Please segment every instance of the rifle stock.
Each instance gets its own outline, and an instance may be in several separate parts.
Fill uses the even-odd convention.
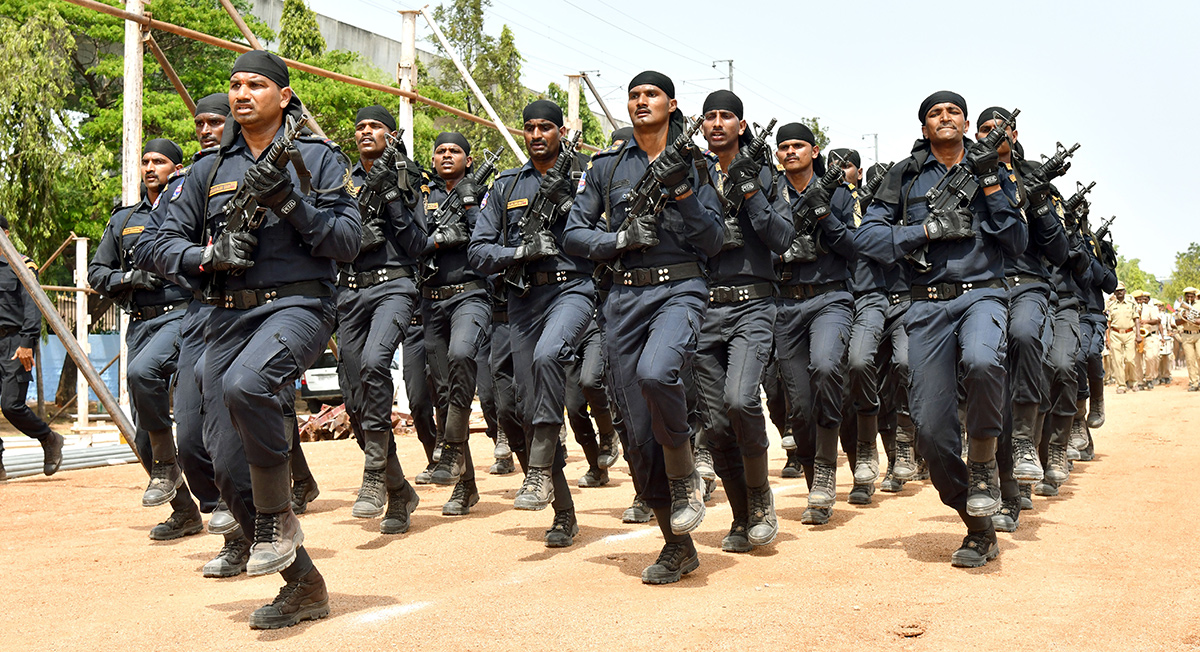
[[[545,192],[545,176],[542,183],[520,220],[519,224],[522,242],[529,242],[540,233],[549,229],[559,215],[564,212],[564,206],[551,204]],[[582,131],[576,131],[571,140],[562,142],[560,151],[552,170],[558,178],[567,178],[571,164],[581,140]],[[509,265],[503,276],[504,283],[515,290],[519,296],[524,296],[528,291],[525,275],[525,262]]]

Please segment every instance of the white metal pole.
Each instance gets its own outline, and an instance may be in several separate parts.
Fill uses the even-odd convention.
[[[401,47],[401,55],[397,71],[397,80],[402,90],[412,92],[417,80],[416,51],[415,45],[416,17],[420,12],[411,10],[403,10],[399,12],[402,16]],[[409,98],[401,96],[399,100],[398,126],[404,130],[401,139],[410,156],[415,160],[421,161],[414,149],[413,112],[412,102]]]
[[[88,243],[88,238],[75,238],[76,248],[75,284],[79,291],[75,293],[75,306],[76,338],[84,355],[90,354],[90,345],[88,340],[89,316],[86,288],[87,288],[86,274]],[[88,413],[89,403],[88,396],[89,386],[82,370],[78,370],[76,384],[76,431],[84,435],[88,425]]]
[[[568,75],[568,114],[567,125],[573,132],[582,131],[582,122],[580,116],[581,75],[576,74],[574,75]]]
[[[140,202],[140,176],[142,137],[143,51],[142,28],[140,24],[128,19],[125,24],[123,98],[122,177],[122,194],[123,204],[128,206]],[[129,404],[126,379],[128,368],[128,348],[126,340],[129,319],[122,311],[120,321],[120,359],[118,375],[118,388],[119,404],[124,410]],[[139,15],[143,14],[143,0],[125,0],[126,11]],[[84,383],[79,396],[85,399],[79,402],[86,408],[87,387]],[[86,267],[81,277],[81,287],[86,285]],[[79,336],[82,343],[87,341],[86,328]],[[80,293],[84,309],[86,317],[86,295]],[[86,260],[86,245],[79,259]]]
[[[525,153],[508,131],[506,126],[501,120],[464,65],[457,53],[453,50],[426,7],[420,10],[443,48],[448,54],[473,93],[483,106],[489,116],[519,161],[523,164],[528,160]]]

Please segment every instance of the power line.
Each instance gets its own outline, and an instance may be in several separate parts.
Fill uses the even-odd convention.
[[[590,16],[622,32],[673,55],[698,64],[706,66],[709,64],[693,58],[683,55],[676,51],[671,50],[661,45],[652,39],[648,39],[632,32],[593,13],[568,0],[564,0],[565,3]]]

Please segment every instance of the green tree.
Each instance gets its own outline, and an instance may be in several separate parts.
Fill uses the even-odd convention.
[[[580,99],[579,114],[582,125],[583,136],[582,142],[602,147],[607,144],[607,139],[604,134],[600,121],[590,109],[586,97],[586,88],[580,88]],[[564,116],[568,114],[568,103],[569,95],[567,91],[555,83],[551,83],[546,92],[546,97],[560,106],[564,112]]]
[[[285,0],[283,6],[279,27],[280,56],[297,60],[323,55],[327,45],[318,27],[316,13],[309,8],[303,0]]]
[[[1172,302],[1183,297],[1183,289],[1190,286],[1200,288],[1200,243],[1192,243],[1186,250],[1176,254],[1175,267],[1169,280],[1163,288],[1163,300]]]
[[[1128,292],[1131,293],[1136,290],[1148,291],[1152,296],[1160,298],[1162,288],[1153,275],[1140,268],[1140,258],[1129,259],[1119,255],[1116,271],[1119,281],[1124,283]]]
[[[433,13],[449,44],[468,68],[477,85],[487,94],[489,101],[505,125],[517,127],[523,107],[534,97],[520,82],[522,57],[516,47],[514,37],[507,25],[503,26],[499,38],[488,35],[484,30],[485,9],[490,7],[490,0],[456,0],[449,6],[438,6]],[[472,144],[476,158],[482,157],[484,148],[505,153],[498,164],[499,169],[516,166],[517,161],[500,134],[495,128],[455,118],[438,116],[434,123],[443,130],[461,131]],[[445,102],[477,114],[483,111],[454,67],[448,66],[446,71],[434,83],[449,92],[456,101]]]
[[[72,224],[61,216],[86,212],[88,195],[100,173],[96,160],[83,152],[83,144],[72,128],[74,117],[68,113],[66,100],[73,92],[71,56],[75,49],[75,41],[63,18],[51,9],[41,7],[26,14],[21,22],[6,16],[0,17],[0,151],[7,154],[0,158],[0,211],[9,216],[11,231],[20,248],[35,261],[44,261],[69,234]]]
[[[816,145],[823,151],[826,149],[830,141],[822,126],[820,125],[818,117],[800,118],[797,121],[809,127],[812,131],[817,140]]]

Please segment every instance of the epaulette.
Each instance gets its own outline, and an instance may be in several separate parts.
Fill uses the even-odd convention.
[[[110,213],[110,217],[116,215],[120,211],[126,209],[130,209],[134,208],[137,204],[133,205],[120,205],[114,206]]]
[[[627,142],[623,140],[619,140],[607,147],[591,155],[593,159],[618,152]]]
[[[496,175],[495,180],[498,181],[499,179],[511,176],[515,176],[519,173],[521,168],[511,168],[503,171]]]
[[[167,180],[168,185],[172,181],[179,178],[185,177],[190,171],[192,166],[190,165],[177,170],[172,172],[169,176]]]
[[[201,159],[206,156],[217,153],[220,149],[220,145],[202,149],[192,156],[193,164]]]
[[[340,146],[330,139],[321,137],[314,134],[302,134],[295,139],[298,141],[309,143],[318,143],[323,144],[332,149],[340,152],[341,150]]]
[[[705,148],[702,153],[710,162],[718,162],[719,158],[716,154]]]
[[[36,263],[32,259],[27,256],[23,256],[25,264],[28,268],[36,273],[38,271],[38,267]]]

